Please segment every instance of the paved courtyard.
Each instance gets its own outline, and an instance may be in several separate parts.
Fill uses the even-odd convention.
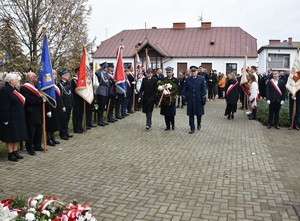
[[[300,207],[300,158],[299,131],[283,128],[279,130],[267,128],[256,121],[249,121],[243,111],[239,110],[233,121],[224,117],[225,100],[218,100],[206,104],[201,130],[190,135],[185,108],[177,110],[175,131],[164,131],[164,120],[157,107],[153,114],[153,125],[149,132],[145,130],[145,114],[138,112],[116,123],[103,127],[94,128],[81,135],[76,134],[68,141],[63,141],[55,147],[49,147],[47,153],[38,152],[36,156],[31,156],[21,150],[24,159],[16,163],[7,161],[7,158],[0,158],[0,199],[18,195],[30,196],[47,193],[56,195],[67,204],[75,199],[81,204],[91,205],[94,214],[98,220],[219,220],[261,220],[265,221],[278,220],[299,220],[295,208]]]

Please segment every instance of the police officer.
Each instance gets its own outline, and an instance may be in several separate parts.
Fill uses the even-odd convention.
[[[100,64],[100,68],[97,70],[95,74],[96,74],[99,84],[96,93],[98,96],[98,125],[100,126],[104,126],[109,124],[103,120],[103,113],[105,110],[105,108],[107,103],[109,84],[110,86],[109,79],[108,70],[108,66],[107,62],[104,62]]]
[[[62,112],[60,116],[61,128],[60,132],[59,132],[61,139],[66,140],[74,136],[68,133],[68,126],[73,106],[72,99],[72,94],[69,80],[70,76],[70,74],[67,69],[62,69],[60,73],[60,80],[58,84],[57,85],[60,90],[62,99],[62,108],[61,110]]]
[[[191,76],[186,79],[183,90],[183,97],[187,102],[187,114],[189,117],[189,123],[190,129],[189,134],[193,134],[195,130],[194,116],[196,115],[197,117],[197,129],[200,130],[201,128],[201,119],[203,114],[204,116],[204,106],[206,102],[206,85],[205,81],[203,77],[199,75],[197,75],[197,67],[195,66],[191,66],[190,68],[191,72]]]
[[[107,110],[107,114],[108,122],[113,123],[117,121],[118,121],[114,116],[113,114],[116,102],[116,89],[114,75],[114,64],[112,63],[108,63],[108,68],[109,84],[108,93]]]
[[[171,129],[171,125],[172,126],[172,130],[175,130],[175,122],[176,108],[175,104],[176,102],[176,98],[175,101],[167,104],[162,104],[161,107],[160,114],[163,115],[164,115],[166,127],[165,129],[166,131]],[[173,76],[173,68],[171,67],[167,67],[165,70],[167,75],[163,80],[167,82],[168,81],[172,81],[176,86],[177,88],[178,84],[178,79]],[[176,94],[171,95],[174,96],[176,96]]]

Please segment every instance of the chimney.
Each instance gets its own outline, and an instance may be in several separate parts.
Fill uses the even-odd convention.
[[[269,41],[269,45],[278,44],[280,43],[280,40],[276,40],[270,39]]]
[[[292,37],[289,37],[288,40],[288,45],[292,45]]]
[[[173,30],[184,30],[186,26],[185,23],[173,23]]]
[[[211,22],[202,22],[201,24],[201,28],[204,29],[210,29],[211,27]]]

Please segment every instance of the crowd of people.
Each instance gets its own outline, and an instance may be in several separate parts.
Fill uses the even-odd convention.
[[[256,119],[258,100],[264,98],[269,106],[268,130],[272,125],[279,130],[279,114],[281,105],[288,99],[290,104],[290,129],[299,130],[300,104],[300,96],[298,91],[296,96],[287,95],[285,86],[290,72],[284,74],[269,69],[267,74],[259,75],[255,66],[247,69],[249,92],[244,91],[240,84],[242,76],[231,73],[227,75],[213,70],[209,73],[202,67],[192,66],[186,71],[182,70],[178,71],[178,79],[174,75],[174,68],[170,67],[165,68],[166,77],[161,68],[154,70],[141,68],[135,77],[133,66],[128,66],[124,71],[126,84],[125,93],[115,84],[113,63],[103,62],[95,73],[99,84],[95,92],[94,100],[91,104],[84,102],[83,98],[76,93],[77,77],[78,68],[74,70],[72,79],[69,71],[65,69],[59,71],[60,80],[56,82],[57,72],[53,70],[53,77],[55,84],[56,100],[57,106],[53,107],[45,100],[36,87],[37,81],[37,75],[31,71],[26,74],[26,83],[19,85],[19,78],[17,74],[10,73],[5,76],[5,84],[0,90],[0,140],[6,143],[9,161],[17,161],[24,158],[18,152],[19,142],[25,141],[28,154],[34,156],[36,151],[45,151],[42,145],[42,131],[43,117],[46,118],[46,142],[48,146],[54,146],[60,143],[55,137],[56,131],[62,140],[68,140],[73,137],[69,130],[69,124],[72,115],[73,133],[79,134],[96,126],[105,127],[122,119],[137,111],[142,110],[146,117],[146,130],[150,130],[152,123],[152,113],[155,107],[160,107],[160,114],[164,116],[165,124],[165,130],[175,130],[175,121],[176,109],[186,107],[189,125],[189,134],[201,129],[201,122],[206,102],[212,102],[217,99],[226,99],[225,115],[229,120],[233,119],[238,107],[238,100],[242,103],[241,109],[250,109],[247,113],[250,120]],[[97,125],[92,123],[92,116],[95,112],[97,116]],[[45,112],[41,111],[44,104]],[[296,105],[294,112],[293,108],[294,102]],[[295,117],[291,116],[295,112]],[[84,108],[86,111],[84,116]]]

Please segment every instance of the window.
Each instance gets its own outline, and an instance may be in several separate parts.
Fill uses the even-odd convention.
[[[233,72],[235,74],[237,74],[237,63],[226,63],[226,75],[227,75]]]
[[[286,56],[284,57],[283,58],[283,68],[290,68],[290,58]]]
[[[133,66],[133,64],[131,63],[124,63],[123,65],[125,69],[126,69],[131,66]]]

